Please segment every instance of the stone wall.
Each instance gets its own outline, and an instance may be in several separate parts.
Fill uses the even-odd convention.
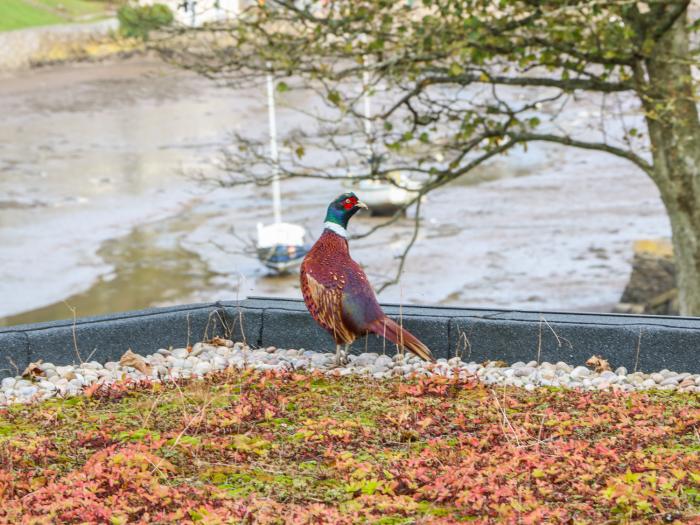
[[[25,68],[33,65],[90,58],[99,58],[119,53],[134,47],[135,43],[119,41],[111,36],[118,28],[117,19],[109,19],[98,22],[86,24],[71,24],[22,29],[13,31],[0,32],[0,71],[4,71]]]
[[[614,312],[619,313],[669,315],[678,315],[678,291],[676,285],[676,271],[673,250],[670,240],[664,239],[651,239],[637,241],[634,246],[634,255],[630,279]]]

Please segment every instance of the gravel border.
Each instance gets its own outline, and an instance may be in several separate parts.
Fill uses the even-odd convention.
[[[414,356],[397,354],[392,357],[375,353],[350,354],[348,364],[342,367],[334,367],[334,353],[278,348],[252,349],[242,343],[219,339],[214,343],[198,343],[190,348],[163,349],[144,357],[129,352],[129,358],[124,357],[121,362],[108,362],[103,365],[95,361],[86,362],[79,365],[57,366],[50,363],[37,363],[29,366],[24,376],[11,377],[1,380],[0,406],[41,401],[55,397],[68,397],[80,395],[84,388],[95,383],[108,384],[124,379],[160,381],[179,378],[200,377],[208,373],[229,368],[264,370],[316,370],[333,375],[357,375],[381,379],[399,376],[403,377],[439,375],[463,379],[474,378],[488,385],[507,385],[532,390],[541,386],[563,387],[585,390],[612,390],[628,392],[647,390],[671,390],[700,393],[700,374],[680,373],[664,370],[648,374],[640,372],[629,373],[623,366],[611,371],[595,372],[584,366],[574,367],[563,362],[552,363],[518,362],[506,367],[500,362],[475,363],[463,361],[459,358],[439,359],[436,364],[427,363]]]

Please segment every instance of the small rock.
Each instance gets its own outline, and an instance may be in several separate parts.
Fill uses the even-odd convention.
[[[515,377],[527,377],[531,375],[532,375],[535,370],[533,367],[522,365],[524,366],[516,368],[513,372]]]
[[[619,378],[618,377],[616,373],[609,370],[607,371],[603,371],[600,375],[599,377],[605,379],[603,380],[610,382],[615,381]]]
[[[74,372],[74,367],[72,366],[58,366],[60,367],[56,367],[56,369],[57,373],[61,376],[65,376],[70,373]]]
[[[3,390],[8,391],[12,390],[15,386],[16,382],[16,379],[12,377],[10,377],[2,379],[1,385]]]
[[[472,362],[466,365],[465,368],[466,371],[471,374],[475,374],[481,369],[482,369],[481,365]]]
[[[33,386],[25,386],[18,389],[17,390],[18,394],[22,397],[26,398],[30,398],[31,397],[38,392],[38,388],[39,387],[31,385]]]
[[[554,369],[552,368],[544,368],[546,369],[541,369],[539,372],[539,376],[542,380],[547,381],[551,381],[556,378],[556,373]]]
[[[641,383],[641,386],[647,389],[654,388],[657,386],[657,382],[653,379],[650,378],[645,380]]]
[[[209,345],[205,345],[205,343],[199,342],[198,342],[194,344],[189,352],[190,357],[191,356],[198,356],[201,354],[205,351],[206,347],[211,346]]]
[[[661,387],[672,385],[674,386],[678,384],[678,379],[679,378],[670,376],[666,378],[660,383]]]
[[[311,359],[311,364],[316,367],[322,367],[328,364],[331,359],[335,360],[335,356],[330,354],[315,354]]]
[[[355,361],[358,366],[364,366],[369,365],[374,363],[378,357],[376,353],[363,353],[359,355]]]
[[[555,366],[557,370],[560,370],[566,372],[571,372],[573,368],[568,364],[564,362],[560,361],[558,362],[557,362]]]
[[[227,361],[225,357],[216,355],[213,359],[212,362],[213,367],[219,370],[226,368],[227,364]]]
[[[649,377],[657,383],[661,383],[665,378],[661,373],[651,373]]]
[[[185,348],[176,348],[178,349],[174,349],[171,353],[172,356],[179,359],[183,359],[187,357],[189,354],[188,350]]]
[[[692,377],[685,377],[678,385],[679,389],[682,388],[686,388],[691,386],[695,386],[695,383]]]
[[[211,371],[211,367],[210,363],[206,362],[200,362],[196,364],[195,364],[193,368],[193,373],[199,375],[203,375]]]
[[[389,369],[385,366],[384,366],[376,364],[370,367],[370,373],[375,374],[381,374],[387,371]]]
[[[619,367],[615,370],[615,374],[619,376],[627,376],[628,374],[628,373],[627,369],[623,366],[620,367]]]
[[[227,357],[231,354],[232,350],[230,347],[225,346],[221,346],[217,348],[216,354],[223,357]]]
[[[458,357],[451,357],[446,363],[452,367],[457,367],[462,365],[462,362],[460,358]]]
[[[582,378],[587,377],[591,375],[591,371],[587,368],[584,366],[576,366],[570,374],[572,378]]]
[[[390,357],[386,355],[382,355],[377,358],[375,362],[375,366],[377,366],[385,368],[389,368],[393,366],[394,362],[391,357]]]

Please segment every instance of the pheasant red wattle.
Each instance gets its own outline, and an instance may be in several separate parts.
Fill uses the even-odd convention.
[[[329,205],[323,233],[306,256],[301,266],[301,288],[306,306],[314,319],[333,336],[337,346],[336,360],[340,360],[340,346],[344,345],[346,350],[355,339],[371,332],[380,335],[426,360],[435,361],[427,346],[384,314],[363,270],[350,256],[346,234],[347,222],[359,209],[367,207],[352,193],[347,193],[340,196]]]

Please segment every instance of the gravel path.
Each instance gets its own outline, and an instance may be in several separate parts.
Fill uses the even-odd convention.
[[[427,375],[437,374],[452,377],[456,374],[462,379],[474,377],[486,384],[522,387],[531,390],[541,386],[576,388],[585,390],[610,389],[628,392],[653,389],[686,392],[700,392],[700,374],[679,373],[666,370],[648,374],[640,372],[629,373],[623,366],[613,371],[595,372],[584,366],[575,367],[563,362],[555,363],[517,362],[507,367],[496,361],[483,364],[462,361],[458,358],[441,359],[435,364],[426,363],[411,355],[388,356],[371,353],[349,356],[349,364],[339,368],[334,366],[334,354],[300,349],[280,349],[273,347],[262,349],[252,349],[240,343],[219,339],[216,344],[198,343],[191,348],[163,349],[145,357],[129,353],[120,362],[108,362],[103,365],[93,360],[76,366],[56,366],[50,363],[31,364],[24,377],[6,378],[2,380],[0,392],[0,406],[17,403],[28,403],[56,397],[78,396],[84,388],[95,383],[109,383],[129,378],[136,380],[149,378],[156,380],[196,377],[230,367],[264,370],[318,370],[326,373],[344,375],[355,374],[380,379],[398,376]]]

